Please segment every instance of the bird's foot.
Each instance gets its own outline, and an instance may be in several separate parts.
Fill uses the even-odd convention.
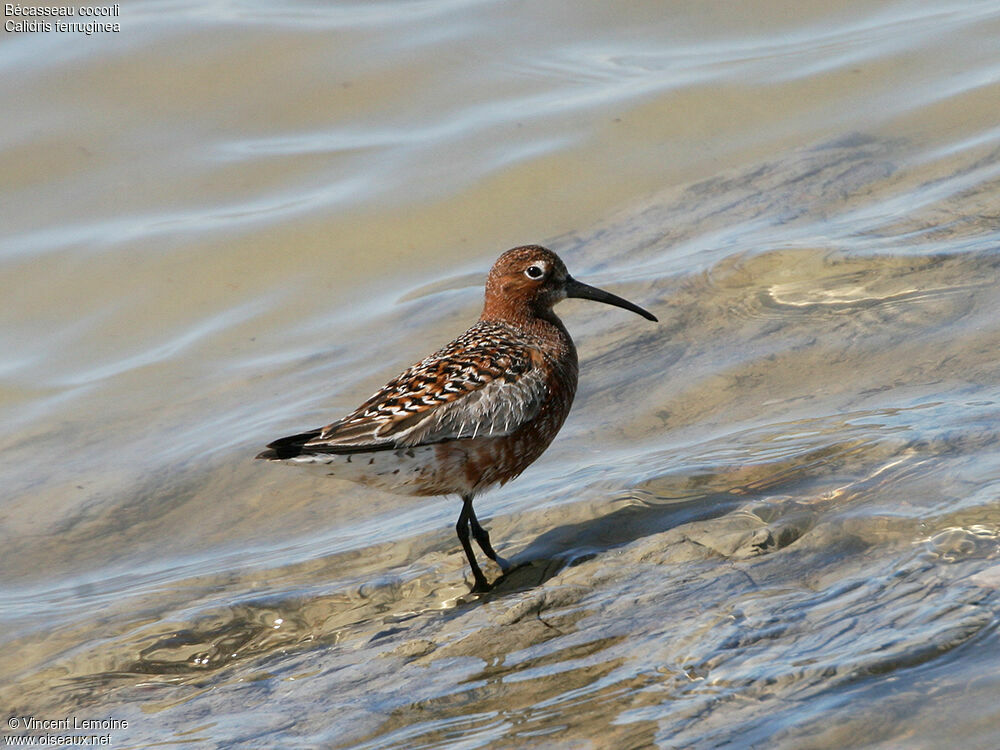
[[[476,577],[475,582],[471,589],[471,593],[487,593],[492,589],[492,585],[488,583],[487,579],[483,576]]]

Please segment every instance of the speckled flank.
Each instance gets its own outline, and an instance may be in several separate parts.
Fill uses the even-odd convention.
[[[428,468],[435,464],[435,451],[438,446],[417,446],[412,448],[366,453],[346,454],[324,453],[307,453],[285,461],[289,465],[302,467],[315,474],[356,482],[392,493],[405,495],[428,494],[444,494],[433,492],[426,493],[418,491],[426,485]]]

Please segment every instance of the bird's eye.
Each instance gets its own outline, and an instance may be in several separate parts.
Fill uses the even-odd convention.
[[[536,279],[541,278],[544,274],[544,270],[540,266],[536,265],[530,265],[525,271],[526,276],[532,279]]]

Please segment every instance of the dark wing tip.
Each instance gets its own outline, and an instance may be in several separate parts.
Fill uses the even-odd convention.
[[[267,448],[255,456],[255,460],[284,460],[295,457],[301,454],[306,443],[320,435],[321,431],[319,429],[282,438],[268,444]]]

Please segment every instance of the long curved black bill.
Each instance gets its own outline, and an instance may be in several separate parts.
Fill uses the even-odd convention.
[[[655,316],[642,308],[624,299],[601,289],[580,282],[569,276],[565,286],[567,297],[587,299],[613,305],[633,312],[653,322],[659,322]]]

